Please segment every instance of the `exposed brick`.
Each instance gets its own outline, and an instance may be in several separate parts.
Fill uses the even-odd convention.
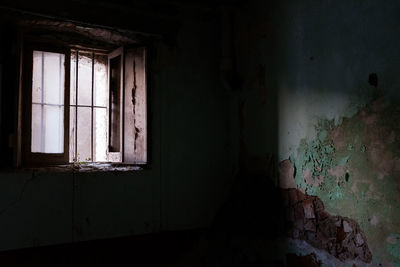
[[[361,234],[359,232],[358,234],[357,232],[355,240],[358,247],[359,246],[360,246],[364,244],[364,240]]]
[[[347,233],[352,231],[353,230],[349,223],[345,220],[343,220],[343,227],[345,232]]]
[[[324,211],[324,206],[322,201],[318,198],[314,198],[314,207],[316,212],[323,211]]]
[[[304,216],[304,211],[303,206],[299,204],[300,205],[296,205],[294,209],[295,213],[295,216],[296,220],[303,220]]]
[[[315,218],[313,202],[311,198],[307,199],[302,202],[303,204],[303,206],[305,218],[309,219],[313,219]]]
[[[323,210],[321,210],[317,212],[317,216],[318,220],[323,220],[329,216],[329,214]]]
[[[342,223],[342,218],[338,217],[339,216],[334,216],[335,222],[335,224],[337,227],[341,227]]]
[[[316,232],[316,226],[314,221],[312,220],[307,220],[305,224],[304,225],[304,229],[308,231]]]
[[[357,259],[366,262],[371,262],[372,256],[367,244],[367,241],[357,222],[351,219],[339,216],[333,216],[325,211],[323,202],[317,197],[313,196],[309,196],[296,189],[285,189],[286,193],[289,198],[289,205],[286,212],[287,222],[286,224],[289,228],[287,232],[292,238],[304,240],[313,246],[327,251],[334,256],[343,261]]]
[[[318,223],[318,227],[320,232],[324,234],[326,237],[331,238],[335,237],[336,239],[336,232],[337,228],[334,223],[334,220],[331,218],[327,218],[326,220],[320,221]]]
[[[299,190],[297,190],[297,199],[298,201],[302,201],[306,199],[307,198],[305,194]]]
[[[336,242],[340,244],[346,237],[346,234],[343,227],[338,227],[336,233]]]
[[[296,191],[298,190],[289,190],[288,193],[290,206],[291,206],[295,205],[298,201],[297,197],[297,193]]]

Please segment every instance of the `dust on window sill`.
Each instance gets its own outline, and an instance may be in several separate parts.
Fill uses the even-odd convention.
[[[122,172],[135,171],[139,171],[144,169],[144,165],[133,164],[119,163],[85,163],[75,164],[71,163],[71,164],[60,165],[41,167],[29,168],[29,170],[40,172],[76,172],[80,173],[93,172]]]

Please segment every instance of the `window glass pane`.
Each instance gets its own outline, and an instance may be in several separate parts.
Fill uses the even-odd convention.
[[[45,105],[43,105],[43,116],[44,120],[43,131],[44,141],[43,139],[44,147],[44,153],[63,153],[64,149],[63,150],[64,139],[63,141],[64,135],[64,117],[63,115],[64,111],[64,107]]]
[[[108,102],[107,77],[107,67],[108,57],[103,55],[95,55],[95,62],[94,66],[95,70],[94,75],[95,80],[94,81],[94,104],[95,106],[99,106],[106,107]]]
[[[94,145],[95,143],[94,150],[95,157],[94,160],[97,161],[107,161],[107,129],[108,131],[107,122],[107,112],[106,108],[94,108]]]
[[[44,52],[43,61],[44,66],[43,71],[44,71],[43,76],[43,86],[44,92],[43,96],[44,100],[44,103],[49,104],[63,104],[64,100],[64,63],[65,57],[63,54]]]
[[[92,137],[91,130],[91,108],[89,107],[78,107],[78,114],[77,121],[78,119],[77,134],[77,151],[79,155],[78,156],[80,161],[87,161],[88,158],[91,158],[91,135]]]
[[[69,161],[72,162],[74,161],[75,157],[75,147],[76,129],[76,107],[70,107],[70,124],[69,143]]]
[[[70,103],[71,105],[75,105],[76,103],[76,52],[75,50],[71,50],[71,55],[70,74]]]
[[[80,50],[79,54],[78,63],[78,105],[91,105],[92,103],[92,53],[82,52]]]
[[[31,148],[32,152],[41,152],[41,127],[42,109],[42,105],[38,104],[33,104],[32,107],[32,143]]]
[[[34,51],[33,54],[33,67],[32,88],[32,102],[35,103],[42,103],[42,76],[43,64],[42,66],[43,60],[43,52],[39,51]]]
[[[43,153],[63,153],[64,149],[64,109],[63,105],[64,97],[64,64],[65,56],[64,54],[35,51],[33,52],[32,89],[32,114],[31,151]],[[42,103],[48,103],[52,105],[46,105]]]

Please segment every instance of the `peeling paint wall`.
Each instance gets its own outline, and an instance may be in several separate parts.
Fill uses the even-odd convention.
[[[348,218],[358,224],[365,237],[372,255],[371,266],[400,266],[399,246],[400,217],[400,152],[399,123],[400,77],[397,73],[400,66],[400,40],[398,36],[400,3],[396,1],[383,2],[374,0],[362,1],[291,1],[272,1],[267,4],[262,1],[253,0],[237,13],[237,55],[243,82],[241,97],[244,102],[244,140],[248,157],[261,157],[269,152],[277,156],[280,168],[280,178],[277,184],[284,188],[298,189],[308,197],[316,197],[321,200],[329,214]],[[258,70],[260,65],[266,66],[264,70],[265,83],[260,85]],[[352,258],[338,258],[344,262]],[[328,266],[332,262],[321,262]]]
[[[398,105],[385,105],[382,98],[372,102],[363,108],[355,115],[350,118],[344,118],[340,125],[334,126],[332,121],[316,131],[319,137],[324,136],[324,139],[318,138],[310,142],[307,138],[302,140],[297,150],[297,155],[291,158],[296,172],[294,179],[297,188],[311,195],[319,196],[325,204],[329,212],[355,219],[359,223],[366,235],[373,252],[375,262],[379,263],[383,259],[398,263],[400,258],[389,247],[396,244],[388,244],[388,240],[400,230],[400,210],[398,205],[400,201],[399,180],[400,171],[399,164],[400,153],[398,136],[399,132],[398,121],[400,117]],[[326,145],[333,149],[326,150]]]

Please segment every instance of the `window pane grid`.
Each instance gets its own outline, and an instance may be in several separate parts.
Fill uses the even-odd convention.
[[[70,144],[71,142],[70,162],[81,161],[88,161],[92,162],[99,161],[107,161],[107,127],[103,126],[107,124],[107,118],[106,114],[108,113],[107,100],[103,97],[108,96],[107,77],[107,57],[105,56],[78,50],[71,51],[71,60],[74,64],[74,70],[70,70],[74,74],[74,83],[71,82],[71,95],[70,112],[75,114],[71,117]]]
[[[64,149],[64,106],[63,102],[64,90],[64,62],[65,54],[40,51],[33,51],[32,87],[32,111],[31,151],[42,153],[63,153]]]

